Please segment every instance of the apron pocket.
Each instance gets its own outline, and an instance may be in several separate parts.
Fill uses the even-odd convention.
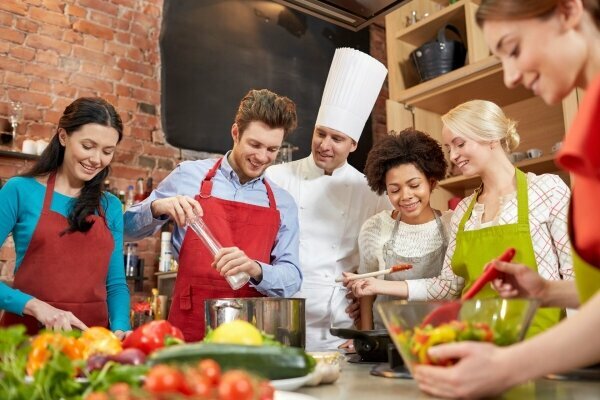
[[[176,325],[181,329],[187,341],[192,340],[199,340],[204,337],[205,325],[205,299],[220,298],[227,296],[224,291],[217,283],[218,282],[209,282],[205,284],[188,285],[179,296],[179,303],[177,315],[174,319],[177,323]],[[219,283],[226,285],[226,289],[231,290],[226,282],[224,281]]]

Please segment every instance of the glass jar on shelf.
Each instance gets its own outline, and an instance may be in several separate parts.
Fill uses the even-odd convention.
[[[138,268],[139,258],[137,253],[138,243],[125,243],[125,258],[124,262],[125,270],[125,275],[128,277],[138,277]]]

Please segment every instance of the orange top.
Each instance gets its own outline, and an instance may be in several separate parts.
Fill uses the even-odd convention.
[[[563,145],[556,159],[557,164],[573,174],[575,179],[572,189],[572,244],[577,252],[585,261],[594,266],[600,268],[600,126],[600,75],[598,75],[586,90],[584,98],[580,105],[576,118],[566,137]]]

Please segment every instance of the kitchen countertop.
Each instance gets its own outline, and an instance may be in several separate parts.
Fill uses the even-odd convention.
[[[411,379],[386,378],[374,376],[369,373],[375,364],[359,364],[342,361],[342,372],[338,380],[333,384],[314,387],[302,387],[298,392],[320,399],[331,400],[342,400],[363,399],[367,400],[408,399],[432,399],[433,397],[427,395],[420,391],[415,382]],[[497,398],[505,400],[539,399],[550,400],[554,399],[585,400],[600,399],[600,381],[554,380],[540,379],[514,388]]]

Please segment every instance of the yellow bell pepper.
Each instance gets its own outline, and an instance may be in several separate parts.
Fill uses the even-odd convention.
[[[85,359],[94,354],[113,355],[122,351],[122,345],[120,339],[115,336],[110,330],[102,327],[92,327],[83,332],[79,340],[82,346],[82,350],[83,358]]]

